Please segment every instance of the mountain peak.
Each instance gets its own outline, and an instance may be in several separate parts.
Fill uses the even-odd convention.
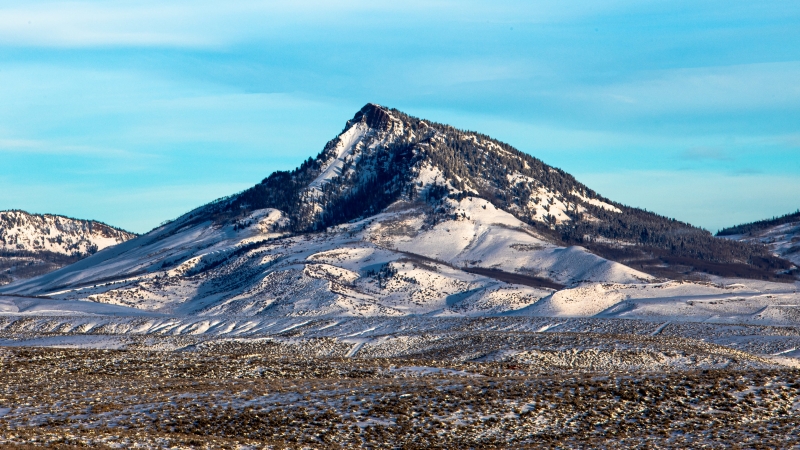
[[[371,128],[376,129],[385,129],[391,121],[391,115],[388,109],[374,103],[367,103],[354,117],[348,124],[348,125],[362,121]]]
[[[725,276],[794,281],[789,262],[771,255],[766,248],[713,237],[708,231],[603,198],[566,173],[491,137],[416,118],[395,110],[368,103],[324,149],[292,171],[277,171],[252,188],[195,210],[145,235],[41,278],[3,288],[7,292],[93,300],[168,312],[215,314],[326,315],[491,314],[532,307],[527,313],[574,312],[573,293],[593,300],[581,303],[578,313],[593,315],[607,311],[627,293],[602,297],[602,290],[615,284],[641,284],[664,278],[685,279]],[[579,289],[570,293],[549,295],[564,286]],[[537,307],[532,303],[547,296]]]

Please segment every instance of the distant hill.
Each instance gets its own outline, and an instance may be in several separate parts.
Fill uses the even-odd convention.
[[[726,228],[718,232],[717,236],[724,237],[738,241],[764,245],[777,255],[790,261],[800,267],[800,209],[796,212],[782,216]]]
[[[800,222],[800,210],[796,211],[796,212],[777,217],[734,226],[720,230],[717,234],[717,236],[743,235],[757,232],[785,224],[796,223]]]
[[[77,261],[95,253],[102,249],[134,238],[136,235],[96,221],[75,219],[57,215],[43,214],[32,214],[18,210],[0,211],[0,284],[6,284],[16,280],[25,279],[49,272]]]

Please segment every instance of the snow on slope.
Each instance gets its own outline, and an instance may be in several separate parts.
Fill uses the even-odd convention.
[[[498,209],[487,200],[469,197],[460,201],[448,200],[446,206],[454,219],[445,221],[423,230],[420,215],[416,214],[399,215],[396,219],[379,220],[373,232],[376,241],[400,250],[446,261],[460,267],[470,266],[500,269],[507,272],[527,274],[553,280],[562,284],[575,284],[594,281],[625,283],[634,283],[651,280],[651,276],[618,263],[601,258],[578,247],[563,248],[549,243],[531,228],[509,213]],[[395,232],[402,229],[413,230],[407,234]]]
[[[0,285],[50,272],[83,258],[102,249],[130,239],[136,236],[98,222],[74,219],[53,215],[37,215],[15,210],[13,211],[0,211],[0,278]]]
[[[112,315],[127,316],[142,316],[149,315],[147,312],[137,309],[84,301],[69,301],[27,297],[6,296],[0,295],[0,315],[27,316],[94,316]]]
[[[77,254],[86,255],[131,239],[136,235],[94,221],[82,220],[47,214],[43,215],[31,214],[21,211],[0,211],[0,251],[16,251],[39,252],[44,251],[69,255]]]
[[[800,221],[787,223],[778,225],[746,234],[721,236],[721,237],[737,240],[762,244],[766,245],[769,249],[779,256],[790,261],[800,267]]]
[[[203,222],[182,229],[180,223],[165,227],[53,274],[11,287],[16,294],[42,295],[69,300],[86,300],[172,314],[314,316],[337,315],[395,316],[412,314],[469,315],[503,312],[524,307],[549,294],[551,290],[505,283],[491,278],[462,271],[448,263],[420,263],[406,254],[374,244],[372,240],[374,228],[363,220],[323,234],[285,237],[275,234],[261,234],[253,227],[239,231],[228,227],[214,228]],[[279,215],[266,215],[276,221]]]
[[[584,285],[559,291],[526,309],[518,311],[514,314],[553,317],[586,317],[590,316],[658,320],[711,322],[718,323],[743,323],[781,325],[800,325],[800,283],[779,283],[748,280],[731,280],[719,278],[708,282],[671,281],[658,283],[632,284],[601,283]]]
[[[662,282],[579,249],[553,246],[505,212],[493,210],[491,205],[476,198],[449,202],[450,218],[431,225],[413,204],[398,204],[373,217],[332,228],[323,233],[292,236],[263,232],[284,218],[277,210],[253,212],[250,217],[261,218],[244,229],[202,223],[185,226],[178,222],[94,256],[59,272],[13,286],[16,294],[45,295],[75,305],[87,300],[151,313],[208,317],[271,317],[392,316],[423,315],[447,317],[458,316],[515,315],[559,317],[608,317],[706,321],[729,323],[796,323],[800,318],[795,306],[800,304],[796,285],[750,281]],[[507,274],[548,275],[568,286],[561,291],[518,283],[464,270],[473,267],[496,268]]]
[[[335,177],[342,175],[343,169],[347,161],[354,162],[364,144],[364,138],[371,130],[365,123],[358,123],[348,129],[339,136],[338,141],[334,150],[334,158],[325,164],[325,166],[318,177],[310,183],[309,188],[319,191],[321,186]]]
[[[217,226],[210,222],[186,224],[186,220],[178,220],[158,228],[144,235],[98,253],[65,268],[34,279],[11,284],[4,289],[22,294],[32,294],[38,292],[53,292],[68,286],[72,289],[80,289],[86,284],[115,283],[141,275],[149,277],[151,273],[175,267],[172,273],[188,270],[188,266],[212,264],[221,259],[235,246],[249,243],[252,238],[267,239],[280,235],[280,233],[265,233],[283,220],[282,214],[275,210],[255,211],[242,222],[251,224],[239,231],[236,224]]]
[[[86,300],[167,313],[214,315],[376,315],[389,316],[415,314],[454,315],[479,315],[504,313],[529,306],[553,291],[547,288],[513,283],[461,270],[461,266],[497,268],[515,274],[555,274],[558,280],[572,284],[588,281],[638,282],[649,277],[577,249],[561,249],[531,235],[517,219],[479,199],[465,200],[450,205],[465,214],[459,218],[446,220],[429,229],[411,217],[420,218],[422,205],[409,205],[397,212],[388,212],[315,235],[291,236],[261,232],[283,218],[277,210],[255,212],[250,215],[262,220],[242,229],[198,223],[187,226],[178,221],[57,272],[8,287],[7,291],[25,295],[41,295],[70,300]],[[476,257],[483,257],[489,264],[484,266]]]

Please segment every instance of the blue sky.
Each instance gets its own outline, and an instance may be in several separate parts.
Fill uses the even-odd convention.
[[[375,102],[432,120],[491,135],[566,171],[607,197],[715,230],[728,225],[792,212],[800,206],[800,5],[793,1],[522,1],[328,2],[303,0],[290,2],[139,1],[135,2],[3,2],[0,8],[0,209],[17,208],[100,220],[141,233],[196,206],[253,185],[274,170],[289,169],[320,150],[364,103]]]

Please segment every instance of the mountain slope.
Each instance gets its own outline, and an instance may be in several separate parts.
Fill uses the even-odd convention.
[[[62,300],[86,300],[172,315],[298,316],[474,316],[558,311],[570,315],[596,314],[626,299],[622,288],[584,289],[586,285],[632,286],[645,292],[662,292],[660,281],[646,271],[679,276],[700,268],[769,278],[789,263],[773,256],[763,247],[715,238],[703,230],[604,199],[560,170],[485,136],[417,119],[373,104],[365,106],[316,158],[310,158],[294,171],[274,173],[253,188],[199,208],[140,237],[102,251],[71,266],[31,280],[11,284],[0,291],[22,295],[45,295]],[[638,258],[637,269],[603,257],[610,255],[626,262]],[[598,292],[614,292],[599,303],[588,297]]]
[[[96,221],[74,219],[62,216],[46,214],[40,215],[17,210],[0,211],[0,284],[5,284],[17,279],[25,279],[60,268],[93,254],[102,249],[134,238],[136,235]]]
[[[454,315],[479,315],[507,312],[523,308],[552,293],[554,287],[591,282],[634,283],[650,279],[647,275],[601,258],[577,247],[567,248],[552,245],[512,215],[494,208],[490,203],[478,198],[451,204],[464,212],[460,219],[448,219],[434,225],[425,225],[425,204],[393,204],[395,209],[318,233],[290,234],[279,230],[289,222],[283,213],[274,209],[257,210],[235,222],[222,225],[208,221],[195,223],[185,217],[133,240],[105,250],[64,269],[30,280],[7,286],[3,291],[26,295],[44,295],[67,300],[87,300],[172,314],[315,316],[323,315],[390,316],[413,314]]]
[[[739,241],[764,245],[777,255],[792,262],[800,267],[800,211],[775,218],[734,226],[718,231],[717,236]]]

